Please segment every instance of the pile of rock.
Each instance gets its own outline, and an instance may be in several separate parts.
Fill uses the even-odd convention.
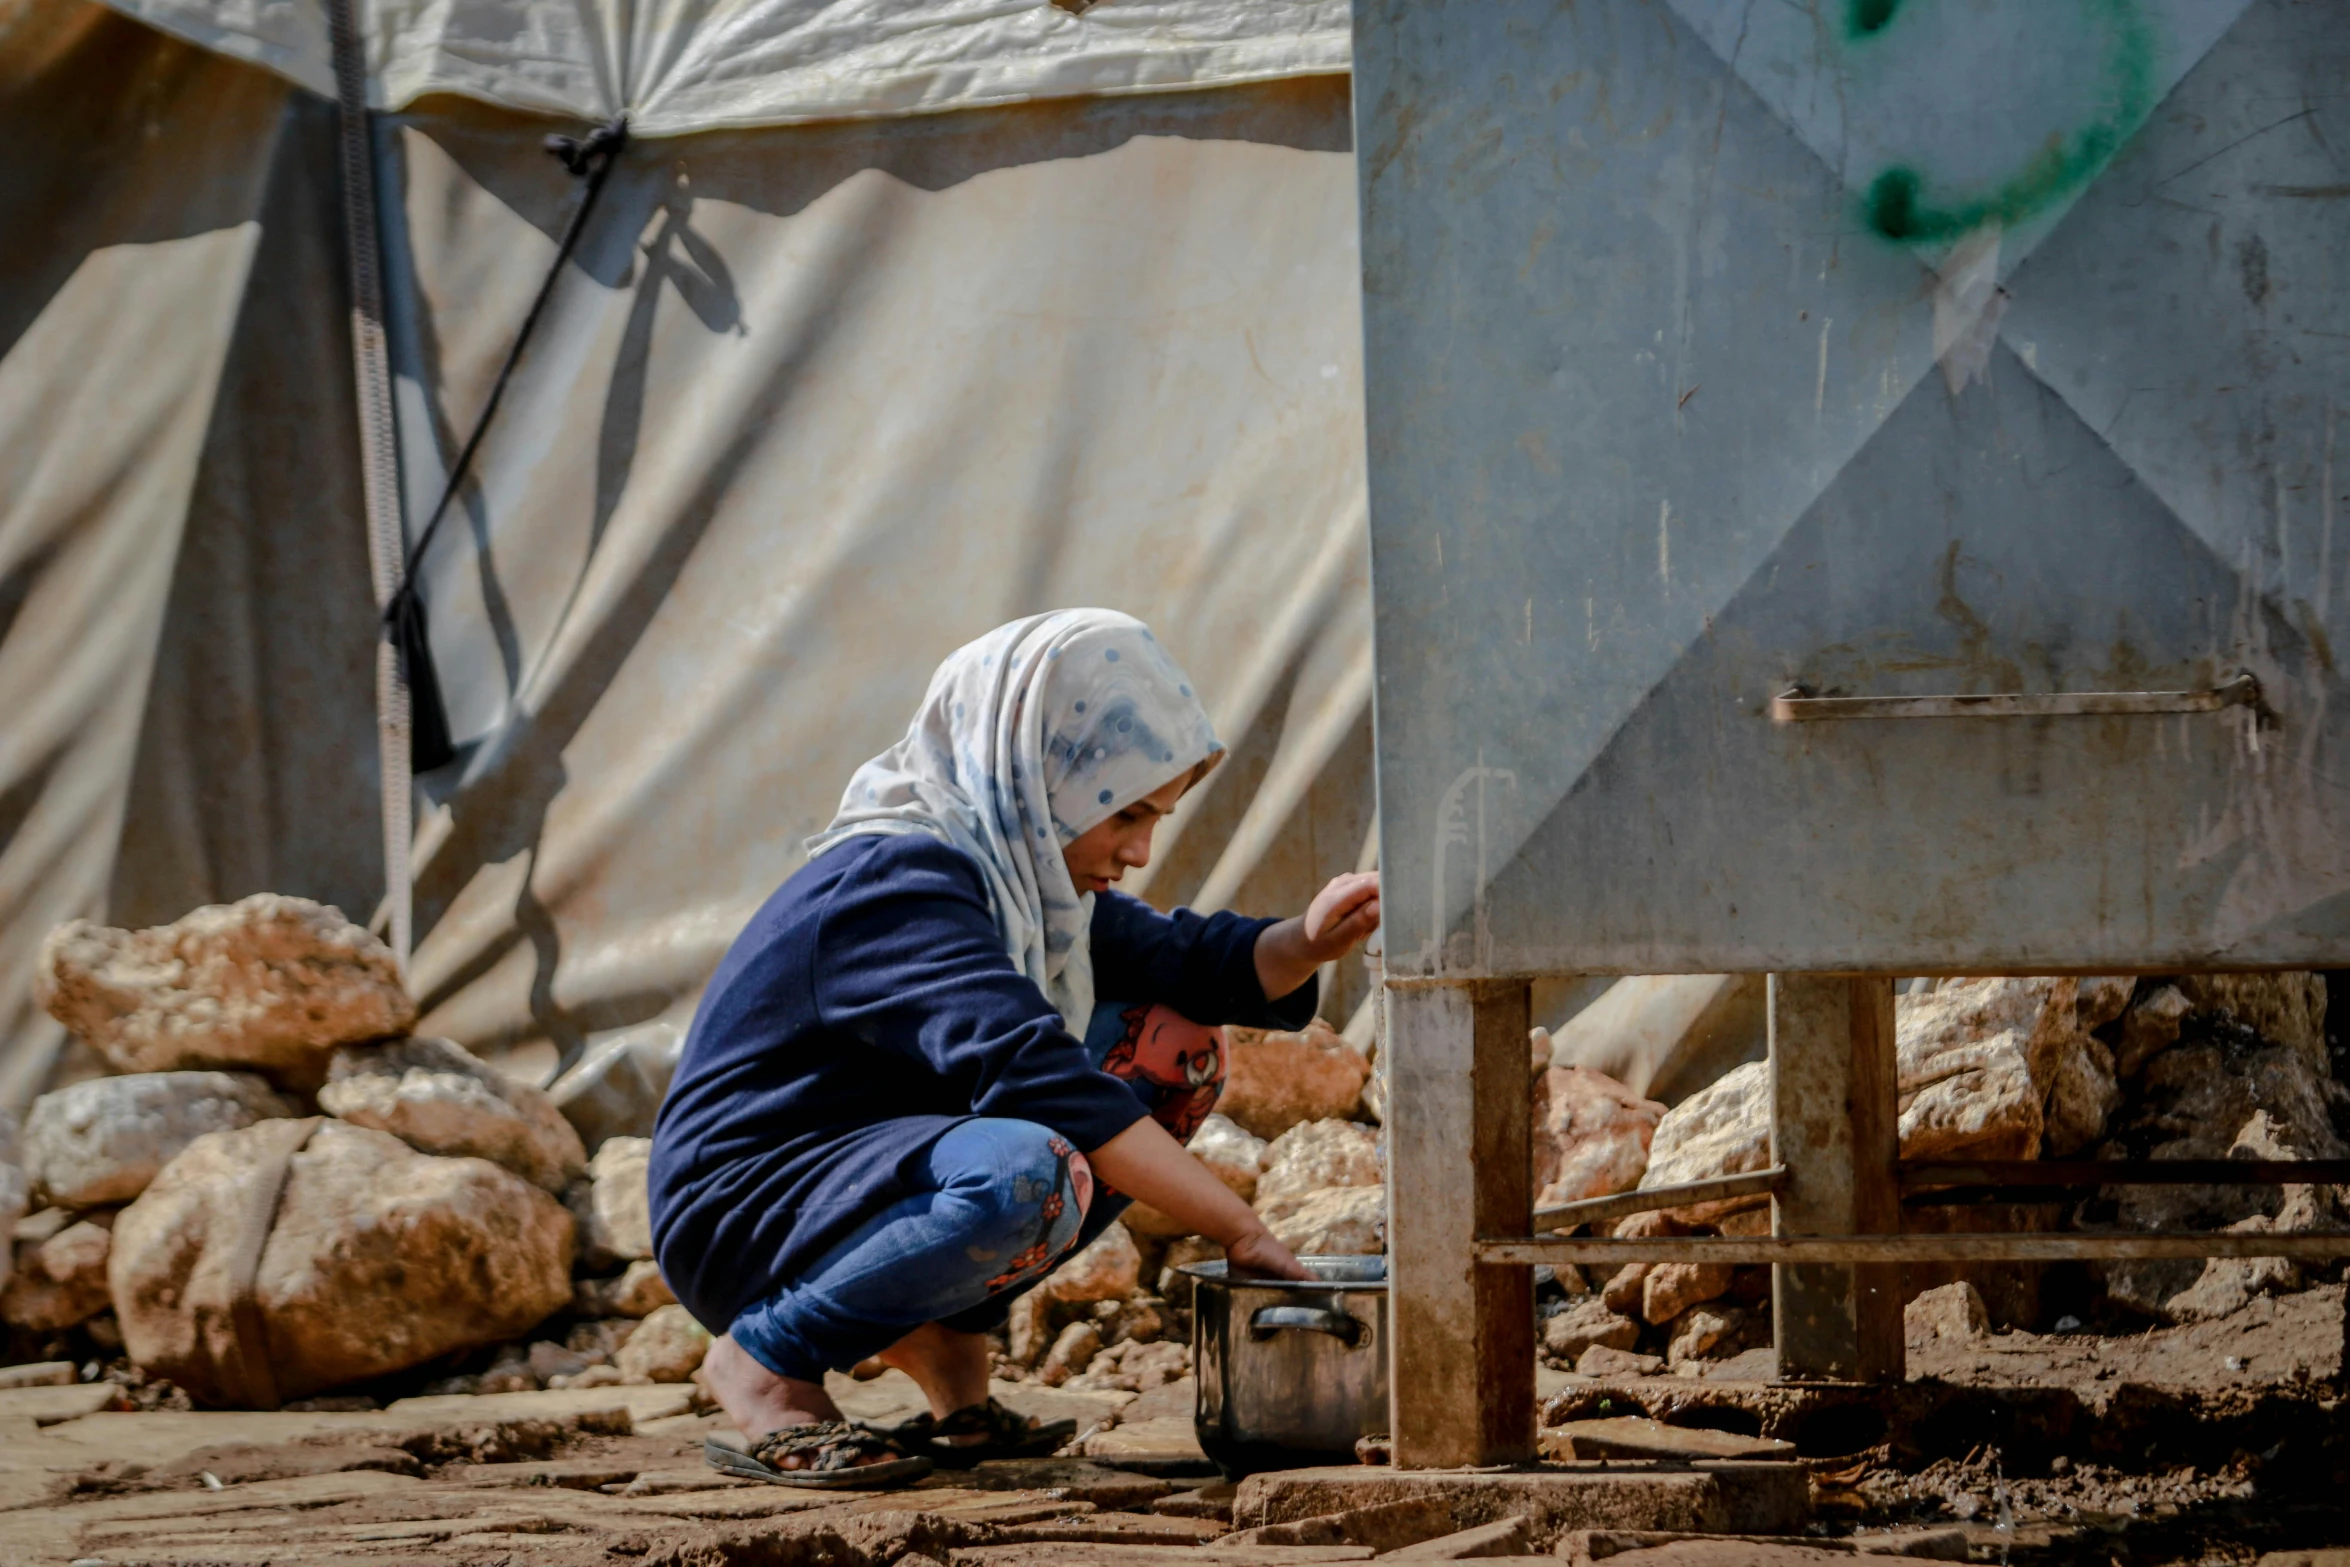
[[[20,1347],[116,1352],[210,1404],[266,1406],[478,1354],[561,1316],[577,1317],[565,1340],[516,1346],[483,1374],[442,1384],[448,1389],[689,1378],[707,1337],[675,1304],[650,1261],[643,1139],[611,1139],[590,1163],[578,1133],[542,1091],[504,1076],[450,1041],[410,1036],[416,1013],[387,947],[332,909],[300,898],[260,895],[137,933],[75,921],[54,932],[42,952],[40,991],[47,1008],[115,1071],[40,1097],[17,1139],[0,1140],[0,1215],[15,1235],[0,1313]]]
[[[2120,1101],[2103,1126],[2097,1157],[2303,1159],[2350,1157],[2341,1128],[2350,1125],[2350,1088],[2335,1077],[2327,1040],[2325,981],[2310,972],[2142,980],[2112,1039]],[[2078,1208],[2073,1221],[2083,1229],[2285,1231],[2340,1229],[2344,1223],[2342,1187],[2313,1185],[2278,1187],[2109,1187]],[[2295,1264],[2276,1259],[2108,1263],[2100,1275],[2110,1303],[2162,1321],[2203,1321],[2234,1311],[2254,1295],[2291,1292],[2316,1281]]]

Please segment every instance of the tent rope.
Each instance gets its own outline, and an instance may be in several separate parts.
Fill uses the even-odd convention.
[[[359,431],[361,482],[368,524],[371,579],[378,608],[388,612],[405,577],[396,431],[384,318],[373,155],[367,105],[364,51],[351,0],[327,0],[339,112],[344,235],[351,293],[351,332]],[[393,638],[379,636],[376,684],[382,824],[390,942],[403,975],[407,972],[412,942],[412,796],[410,695]]]
[[[628,138],[625,114],[579,138],[553,134],[545,139],[545,150],[585,183],[585,190],[564,231],[556,253],[448,475],[432,513],[404,557],[391,600],[382,609],[390,638],[399,651],[402,677],[411,699],[413,765],[416,772],[429,772],[454,759],[455,751],[429,643],[425,608],[415,572],[460,491],[522,355],[578,243],[612,167]]]
[[[380,617],[376,683],[383,848],[386,873],[385,924],[401,973],[407,974],[413,943],[413,778],[453,760],[454,749],[414,574],[465,479],[524,350],[578,241],[628,133],[625,114],[581,138],[548,136],[545,148],[587,187],[424,528],[409,545],[401,513],[397,436],[384,314],[375,170],[368,105],[364,43],[351,0],[328,0],[327,7],[339,113],[344,232],[351,293],[351,333],[372,586]]]

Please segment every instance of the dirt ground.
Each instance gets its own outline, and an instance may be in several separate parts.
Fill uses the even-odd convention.
[[[721,1478],[702,1463],[701,1441],[723,1422],[691,1411],[682,1387],[407,1401],[384,1410],[243,1414],[94,1410],[105,1389],[53,1388],[0,1394],[0,1564],[90,1564],[329,1562],[731,1567],[735,1564],[1163,1567],[1173,1558],[1216,1564],[1362,1559],[1366,1546],[1218,1545],[1232,1502],[1189,1438],[1189,1382],[1143,1394],[1085,1397],[1017,1384],[998,1392],[1038,1413],[1078,1415],[1084,1456],[934,1475],[909,1491],[816,1495]],[[2342,1405],[2344,1290],[2335,1286],[2253,1303],[2226,1320],[2124,1336],[2004,1334],[1910,1345],[1910,1382],[1882,1393],[1772,1384],[1767,1352],[1685,1374],[1602,1380],[1545,1374],[1545,1424],[1622,1415],[1790,1441],[1810,1475],[1815,1517],[1805,1544],[1642,1545],[1623,1564],[1842,1559],[1857,1532],[1955,1530],[1974,1561],[2083,1564],[2254,1563],[2265,1554],[2350,1545],[2350,1413]],[[839,1389],[854,1414],[884,1419],[911,1409],[912,1386],[895,1375]]]
[[[2115,1563],[2253,1563],[2269,1552],[2350,1546],[2350,1410],[2344,1404],[2344,1287],[2336,1285],[2256,1300],[2224,1319],[2123,1335],[1996,1333],[1970,1340],[1910,1342],[1907,1384],[1882,1396],[1772,1385],[1769,1351],[1753,1351],[1697,1373],[1592,1381],[1573,1377],[1546,1401],[1546,1422],[1624,1413],[1792,1441],[1813,1473],[1817,1529],[1962,1526],[1979,1561]]]

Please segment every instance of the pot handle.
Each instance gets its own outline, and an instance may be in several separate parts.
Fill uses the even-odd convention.
[[[1362,1338],[1363,1326],[1358,1319],[1343,1312],[1323,1307],[1273,1305],[1260,1308],[1249,1319],[1251,1338],[1264,1340],[1283,1330],[1299,1330],[1321,1333],[1338,1339],[1353,1348]]]

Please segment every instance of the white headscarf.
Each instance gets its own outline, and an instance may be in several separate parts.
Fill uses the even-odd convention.
[[[1188,678],[1140,621],[1112,610],[1074,609],[1038,615],[999,627],[954,652],[938,668],[903,740],[855,772],[832,824],[806,842],[811,859],[856,834],[925,832],[969,854],[983,873],[1004,950],[1082,1038],[1094,1005],[1089,936],[1093,895],[1078,893],[1061,854],[1065,843],[1223,750]]]

